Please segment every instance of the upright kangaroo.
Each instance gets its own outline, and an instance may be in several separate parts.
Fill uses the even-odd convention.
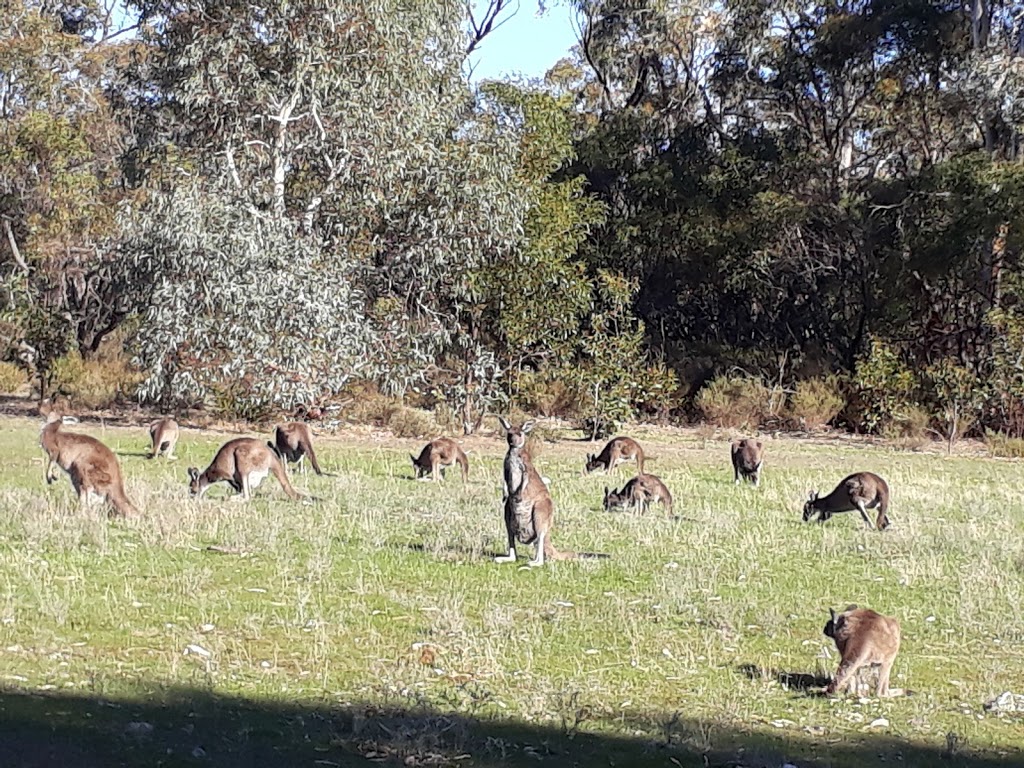
[[[309,461],[317,475],[323,475],[312,444],[312,434],[307,424],[300,422],[288,422],[277,426],[275,432],[275,439],[276,449],[287,462],[298,462],[301,472],[305,474],[305,464],[303,460],[308,455]]]
[[[41,445],[48,459],[45,474],[48,485],[57,480],[56,466],[67,473],[80,501],[86,501],[90,494],[104,498],[118,516],[134,516],[139,512],[126,495],[119,463],[113,452],[97,439],[87,435],[62,432],[62,417],[56,409],[51,409],[47,414],[47,420],[41,431]]]
[[[668,514],[672,514],[673,502],[671,494],[661,479],[654,475],[648,474],[639,474],[628,482],[620,491],[615,491],[605,487],[604,507],[606,511],[616,508],[623,508],[628,506],[645,513],[650,503],[661,502]]]
[[[735,479],[735,484],[740,484],[741,479],[752,481],[755,487],[759,486],[760,473],[763,462],[763,442],[747,439],[742,439],[731,444],[731,455]]]
[[[820,497],[817,491],[811,491],[803,512],[803,521],[807,522],[817,511],[819,522],[823,523],[836,513],[858,510],[867,526],[872,528],[872,523],[867,513],[868,508],[878,508],[875,526],[879,530],[883,530],[889,526],[890,522],[887,516],[890,494],[888,485],[880,476],[869,472],[858,472],[844,478],[828,496]]]
[[[638,469],[638,474],[643,474],[644,453],[640,445],[630,437],[615,437],[607,443],[598,455],[588,454],[585,468],[587,473],[600,469],[609,472],[622,463],[632,460],[636,461]]]
[[[855,605],[851,605],[839,615],[830,608],[831,617],[822,632],[833,639],[842,658],[835,677],[826,689],[826,693],[831,694],[855,687],[857,670],[868,665],[880,665],[876,694],[881,698],[890,695],[889,683],[891,669],[900,646],[901,636],[900,624],[896,618],[882,615],[872,610],[859,608]]]
[[[417,479],[426,477],[429,472],[434,481],[438,481],[443,474],[443,470],[457,463],[461,466],[463,482],[468,481],[468,458],[460,445],[450,438],[442,437],[432,441],[425,446],[418,457],[410,455]]]
[[[152,444],[152,453],[150,458],[156,459],[160,454],[171,460],[175,460],[174,450],[179,434],[179,426],[173,418],[161,418],[152,422],[149,428]]]
[[[291,485],[285,471],[283,461],[273,444],[254,438],[235,438],[221,446],[210,465],[201,473],[194,467],[188,468],[190,495],[201,497],[213,483],[225,481],[246,500],[268,474],[273,473],[290,499],[296,500],[301,496]]]
[[[524,545],[534,544],[536,548],[535,558],[529,562],[529,566],[543,566],[546,557],[553,560],[572,559],[576,553],[557,551],[550,541],[550,534],[553,523],[553,503],[546,485],[532,463],[528,453],[524,448],[527,436],[535,423],[531,420],[516,428],[503,418],[498,418],[507,435],[508,450],[503,463],[503,493],[504,515],[509,547],[508,554],[495,557],[495,561],[501,563],[515,562],[517,558],[515,547],[517,541]]]

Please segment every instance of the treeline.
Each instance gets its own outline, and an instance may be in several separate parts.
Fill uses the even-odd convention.
[[[168,406],[203,404],[240,417],[341,402],[369,389],[443,410],[470,432],[487,412],[512,407],[572,417],[597,435],[630,418],[708,419],[722,424],[816,426],[827,423],[886,433],[937,432],[951,439],[973,428],[1024,436],[1024,313],[1019,259],[1024,212],[1021,130],[1024,119],[1024,2],[880,0],[854,2],[575,0],[580,45],[540,83],[468,82],[466,60],[512,5],[494,0],[473,19],[456,0],[242,3],[229,0],[133,1],[116,13],[100,4],[8,0],[0,17],[0,264],[3,275],[0,380],[35,375],[42,391],[134,397]]]

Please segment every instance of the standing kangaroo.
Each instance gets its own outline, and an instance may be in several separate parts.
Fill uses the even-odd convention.
[[[741,479],[752,481],[755,487],[759,486],[760,473],[763,462],[763,442],[747,439],[742,439],[731,444],[731,455],[736,485],[740,484]]]
[[[149,431],[152,443],[152,453],[150,458],[154,459],[162,455],[171,460],[175,460],[174,450],[179,434],[179,426],[173,418],[162,418],[154,421],[150,424]]]
[[[834,640],[841,657],[841,661],[835,676],[826,689],[826,693],[831,694],[855,687],[857,671],[863,666],[880,665],[876,692],[879,697],[890,696],[889,684],[891,669],[900,646],[901,636],[900,624],[896,618],[882,615],[872,610],[859,608],[855,605],[851,605],[839,615],[830,608],[831,617],[823,629],[823,633]]]
[[[306,471],[303,459],[308,455],[309,461],[317,475],[323,475],[312,444],[312,434],[307,424],[300,422],[288,422],[277,426],[275,432],[275,440],[276,448],[286,462],[298,462],[301,471],[304,475]]]
[[[442,437],[432,441],[425,446],[418,457],[410,455],[417,479],[426,477],[429,472],[434,481],[438,481],[443,474],[444,469],[457,463],[461,466],[463,482],[468,481],[468,459],[462,448],[453,439]]]
[[[585,468],[587,473],[600,469],[609,472],[622,463],[632,460],[636,461],[638,469],[638,474],[643,474],[644,453],[640,445],[630,437],[615,437],[607,443],[598,455],[588,454]]]
[[[134,516],[139,512],[126,495],[120,467],[116,457],[110,449],[98,440],[88,435],[62,432],[62,417],[56,409],[51,409],[47,414],[47,420],[41,431],[41,445],[48,459],[45,474],[48,485],[56,481],[58,466],[67,473],[80,501],[87,501],[90,495],[96,495],[106,500],[118,516]]]
[[[817,511],[819,522],[823,523],[836,513],[858,510],[867,526],[872,528],[872,523],[867,513],[868,508],[878,508],[875,526],[878,530],[883,530],[889,526],[890,522],[887,516],[890,494],[888,485],[880,476],[869,472],[859,472],[844,478],[828,496],[820,497],[817,491],[811,491],[803,512],[803,521],[807,522]]]
[[[673,502],[671,494],[661,479],[654,475],[648,474],[638,474],[625,485],[621,491],[615,491],[605,487],[604,507],[606,511],[616,508],[623,508],[628,506],[643,513],[651,503],[661,502],[668,514],[672,514]]]
[[[221,446],[210,465],[201,474],[195,466],[188,468],[190,495],[202,497],[212,484],[222,481],[226,482],[246,500],[268,474],[272,473],[292,500],[296,500],[301,496],[292,486],[285,471],[283,461],[273,444],[254,438],[235,438]]]
[[[498,418],[506,433],[508,450],[503,463],[503,496],[504,514],[508,543],[508,554],[495,557],[497,563],[515,562],[517,558],[515,547],[517,541],[524,545],[535,545],[536,551],[534,559],[528,562],[530,566],[542,566],[546,558],[553,560],[573,559],[576,553],[557,551],[550,541],[550,534],[553,523],[553,503],[546,484],[532,464],[529,454],[525,449],[526,437],[535,423],[530,419],[517,429],[503,418]]]

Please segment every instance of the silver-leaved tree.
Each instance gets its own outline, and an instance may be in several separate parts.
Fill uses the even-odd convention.
[[[251,404],[288,406],[334,392],[354,373],[371,374],[400,392],[449,351],[474,344],[462,320],[470,296],[469,276],[482,262],[505,259],[517,248],[529,199],[517,189],[515,173],[517,142],[513,128],[479,120],[462,66],[468,45],[463,3],[452,0],[382,0],[322,1],[166,0],[135,7],[144,19],[143,47],[131,76],[137,119],[138,156],[146,195],[124,211],[126,265],[152,286],[152,301],[138,332],[137,347],[150,378],[143,389],[148,395],[201,400],[224,392]]]

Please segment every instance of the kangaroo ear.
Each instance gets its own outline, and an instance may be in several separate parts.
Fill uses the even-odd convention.
[[[535,420],[528,420],[522,425],[521,430],[524,434],[530,432],[533,428],[535,424]]]
[[[814,490],[811,490],[808,497],[809,501],[815,501],[818,497],[818,492]]]
[[[847,612],[855,610],[858,608],[857,604],[849,604],[845,610]]]
[[[411,460],[414,465],[416,465],[417,458],[411,454],[409,454]]]
[[[503,417],[499,415],[497,417],[502,427],[507,431],[511,431],[512,428],[510,423]]]
[[[833,608],[829,608],[831,620],[835,622],[837,615]]]
[[[194,480],[198,479],[199,474],[199,470],[194,467],[189,467],[187,470],[190,480]]]

